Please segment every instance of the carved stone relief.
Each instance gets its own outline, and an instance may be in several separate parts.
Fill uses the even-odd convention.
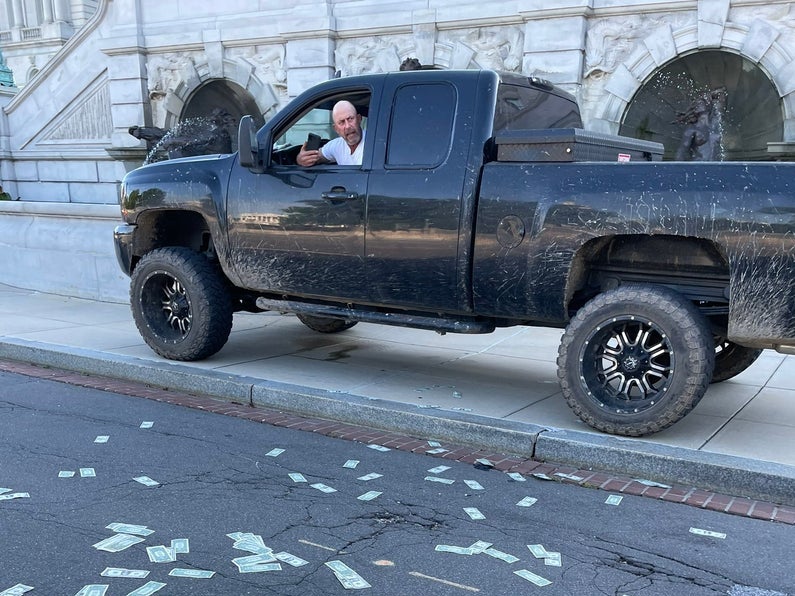
[[[178,88],[186,79],[186,73],[195,71],[193,56],[188,53],[168,53],[151,55],[147,63],[148,91],[152,112],[153,126],[165,126],[167,118],[167,103],[169,96],[174,94]]]
[[[376,36],[339,40],[335,52],[335,66],[341,76],[347,76],[370,73],[397,71],[403,59],[412,56],[415,45],[412,35],[397,35],[382,37]]]
[[[60,141],[64,140],[81,141],[106,141],[111,138],[113,130],[112,118],[110,108],[110,99],[107,84],[103,84],[93,93],[78,99],[81,103],[61,122],[48,134],[44,136],[44,141]]]
[[[524,34],[522,26],[502,26],[500,27],[487,27],[445,31],[439,32],[438,41],[440,46],[451,46],[451,62],[448,66],[452,68],[481,68],[515,72],[521,71],[523,55]]]
[[[287,87],[287,73],[284,66],[285,58],[285,47],[282,43],[275,45],[262,45],[249,48],[233,48],[227,51],[227,58],[234,60],[242,59],[253,65],[255,69],[253,74],[262,82],[270,85],[282,104],[288,100]]]

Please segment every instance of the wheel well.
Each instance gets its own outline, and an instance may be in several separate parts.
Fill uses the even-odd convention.
[[[137,221],[137,233],[135,239],[133,267],[142,256],[154,249],[166,246],[182,246],[204,253],[213,253],[213,247],[212,240],[208,225],[202,215],[196,212],[176,210],[158,210],[142,214]]]
[[[701,238],[666,235],[615,235],[591,240],[582,246],[573,260],[567,290],[567,302],[571,315],[595,295],[609,289],[630,283],[641,283],[667,286],[686,296],[711,318],[725,318],[728,313],[729,291],[729,265],[726,255],[715,242]]]

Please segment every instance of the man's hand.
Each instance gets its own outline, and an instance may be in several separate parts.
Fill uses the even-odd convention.
[[[298,154],[296,160],[299,166],[310,167],[325,161],[322,157],[320,150],[306,150],[306,144],[304,144]]]

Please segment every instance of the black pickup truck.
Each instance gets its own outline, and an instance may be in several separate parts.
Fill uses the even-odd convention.
[[[565,328],[558,356],[560,386],[567,402],[586,423],[604,432],[633,436],[659,431],[680,419],[695,406],[711,382],[726,380],[750,366],[764,348],[795,354],[795,164],[662,162],[660,144],[583,131],[575,99],[541,79],[495,72],[426,70],[359,76],[328,81],[301,94],[257,132],[249,116],[241,119],[237,153],[170,160],[143,166],[124,177],[120,200],[124,222],[113,234],[120,266],[131,278],[131,308],[139,331],[152,350],[169,359],[194,360],[210,357],[227,342],[235,310],[294,312],[306,326],[323,333],[342,332],[360,321],[460,333],[488,333],[499,327],[521,325]],[[363,117],[365,136],[362,166],[319,165],[305,168],[295,162],[309,132],[332,138],[331,108],[340,98],[352,102]]]

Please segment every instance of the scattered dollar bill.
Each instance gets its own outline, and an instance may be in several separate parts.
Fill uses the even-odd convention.
[[[253,555],[245,557],[234,558],[232,561],[237,567],[240,573],[252,573],[276,571],[281,571],[281,564],[276,561],[275,557],[268,554],[262,554],[258,555]]]
[[[153,534],[154,530],[149,529],[145,526],[141,525],[129,524],[116,522],[108,525],[106,528],[119,533],[131,534],[141,536],[147,536]]]
[[[546,481],[550,481],[554,480],[553,478],[546,474],[542,473],[533,473],[532,476],[538,479]]]
[[[342,562],[337,560],[325,562],[326,566],[330,568],[345,589],[360,589],[369,588],[372,586],[367,582],[356,572]]]
[[[148,487],[159,486],[160,483],[154,480],[147,476],[134,477],[133,480]]]
[[[361,461],[357,460],[347,460],[343,466],[343,468],[350,469],[355,469]]]
[[[144,579],[151,573],[147,570],[142,570],[119,568],[112,568],[108,567],[99,574],[104,577],[119,578]]]
[[[139,428],[144,429],[149,429],[153,427],[154,423],[153,421],[142,421]]]
[[[34,587],[19,583],[1,592],[0,591],[0,596],[21,596],[26,593],[33,590]]]
[[[492,557],[496,558],[510,564],[516,562],[520,560],[519,558],[507,553],[498,550],[493,548],[489,548],[482,552]]]
[[[21,498],[28,498],[30,497],[29,493],[25,492],[18,492],[14,493],[8,493],[0,495],[0,500],[11,500]]]
[[[456,480],[444,478],[436,476],[426,476],[423,480],[434,482],[450,485],[454,483],[455,481]]]
[[[664,484],[649,480],[643,479],[633,479],[633,481],[637,482],[646,486],[652,487],[656,487],[666,489],[670,489],[671,487],[670,485]]]
[[[472,520],[486,520],[485,516],[475,507],[465,507],[464,510],[467,514]]]
[[[274,557],[280,561],[285,563],[293,567],[299,567],[308,564],[309,562],[297,556],[287,552],[282,552],[274,554]]]
[[[61,470],[63,471],[59,471],[58,476],[60,478],[70,478],[75,476],[75,471]]]
[[[253,553],[259,555],[269,554],[272,553],[272,549],[266,546],[261,536],[250,533],[239,533],[226,534],[227,536],[235,541],[233,548]],[[272,557],[269,562],[275,560]]]
[[[563,479],[570,480],[574,482],[580,482],[584,480],[584,478],[576,475],[564,473],[555,473],[554,475]]]
[[[543,546],[539,544],[532,545],[526,545],[531,552],[535,558],[543,559],[550,555]]]
[[[448,451],[447,449],[439,447],[435,448],[424,453],[428,454],[433,455],[444,453]]]
[[[290,473],[289,476],[294,482],[299,483],[303,483],[307,482],[307,480],[303,474],[299,473]]]
[[[391,449],[380,445],[374,444],[369,444],[367,447],[374,450],[378,451],[383,452],[391,451]]]
[[[464,482],[470,489],[475,490],[484,490],[484,487],[478,482],[474,480],[464,480]]]
[[[435,448],[441,447],[441,443],[437,441],[429,440],[427,442],[430,447],[437,447]]]
[[[184,554],[190,552],[189,547],[189,539],[185,538],[171,540],[171,547],[176,554]]]
[[[724,533],[717,532],[691,527],[689,530],[689,532],[695,535],[714,538],[725,539],[727,535]]]
[[[84,586],[81,590],[76,593],[75,596],[104,596],[109,588],[109,585],[92,584]]]
[[[367,491],[369,492],[363,494],[356,498],[359,500],[364,501],[370,501],[376,498],[382,494],[382,492],[376,491]]]
[[[430,473],[435,474],[439,474],[444,472],[450,469],[450,466],[440,465],[433,468],[426,470]]]
[[[137,589],[127,594],[127,596],[149,596],[155,593],[167,585],[164,583],[154,581],[150,581]]]
[[[489,468],[493,468],[494,464],[489,460],[484,458],[480,458],[475,460],[474,465],[477,467]]]
[[[8,488],[0,488],[0,495],[10,492],[11,492],[12,489]]]
[[[623,496],[619,495],[610,495],[605,502],[605,503],[609,505],[618,506],[621,502],[623,500]]]
[[[369,473],[369,474],[359,477],[358,480],[364,481],[368,481],[379,478],[383,476],[382,474],[374,473]]]
[[[277,457],[286,451],[284,450],[286,449],[279,448],[275,448],[273,449],[267,453],[265,455],[269,457]]]
[[[562,564],[561,554],[558,552],[548,552],[548,556],[544,558],[544,564],[547,566],[555,566],[560,567]]]
[[[462,555],[471,555],[475,554],[471,547],[461,547],[457,546],[447,545],[440,544],[435,547],[435,551],[440,552],[445,552]]]
[[[163,545],[158,545],[145,548],[150,561],[154,563],[159,563],[172,562],[176,561],[176,554],[173,548],[167,547]]]
[[[549,585],[553,583],[548,580],[525,569],[521,569],[513,572],[520,577],[529,581],[537,586],[542,587]]]
[[[526,478],[521,474],[516,472],[511,472],[507,474],[507,476],[514,481],[519,482],[525,482]]]
[[[337,490],[329,486],[322,483],[316,483],[310,485],[311,487],[316,489],[324,493],[330,493],[337,492]]]
[[[198,569],[173,568],[169,573],[168,576],[199,579],[207,579],[211,578],[215,575],[214,571]]]
[[[96,477],[96,473],[94,468],[88,467],[86,468],[80,468],[79,471],[81,477]]]
[[[537,498],[526,496],[518,502],[517,503],[516,505],[522,507],[529,507],[533,505],[537,502]]]
[[[475,555],[476,554],[484,552],[488,549],[493,546],[493,543],[488,542],[479,540],[474,543],[469,547]]]
[[[144,538],[124,533],[119,533],[92,545],[98,550],[115,553],[126,549],[134,545],[144,541]]]
[[[436,404],[418,404],[415,406],[419,409],[441,409],[441,406]]]
[[[97,436],[94,441],[94,443],[102,444],[103,443],[107,443],[109,440],[109,436],[101,435],[102,436]]]
[[[471,408],[457,407],[453,407],[449,409],[455,411],[469,412],[471,412],[474,410]]]

